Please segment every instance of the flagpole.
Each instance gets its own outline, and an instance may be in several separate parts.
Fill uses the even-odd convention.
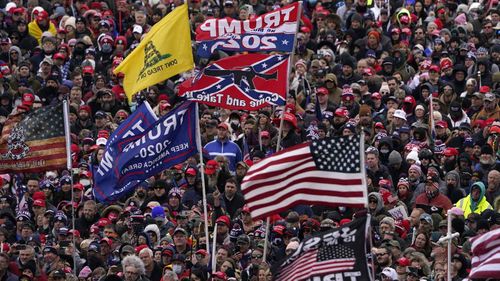
[[[285,107],[282,114],[281,115],[280,119],[280,123],[278,131],[278,135],[276,152],[280,151],[280,145],[282,134],[282,129],[284,122],[284,116],[286,105],[286,100],[288,95],[289,89],[289,76],[291,71],[292,65],[292,60],[295,53],[297,43],[297,39],[294,35],[293,47],[288,59],[289,60],[288,65],[288,67],[286,79],[287,79],[286,84],[285,103]],[[302,10],[302,1],[299,1],[297,19],[296,27],[296,31],[295,34],[297,34],[299,30],[299,27]],[[304,91],[305,91],[305,87],[303,86]]]
[[[447,233],[448,239],[447,258],[447,279],[445,280],[452,280],[451,277],[451,269],[450,271],[451,265],[451,249],[452,237],[451,218],[451,210],[448,210],[447,213]]]
[[[278,133],[278,137],[276,147],[276,152],[279,152],[281,147],[282,128],[284,123],[284,116],[286,108],[286,100],[288,95],[289,89],[289,75],[291,71],[291,63],[295,52],[297,40],[295,35],[293,45],[292,51],[288,58],[288,67],[286,81],[285,106],[282,113],[280,117],[280,123]],[[263,257],[263,261],[265,262],[267,257],[268,247],[269,228],[270,220],[269,215],[266,219],[266,226],[264,246]],[[296,29],[295,34],[297,34],[299,30],[299,27],[302,10],[302,1],[299,1],[297,18]],[[260,139],[260,131],[259,133],[259,141]]]
[[[217,224],[214,225],[213,238],[213,242],[212,249],[213,253],[211,257],[212,261],[212,274],[216,272],[217,271],[216,264],[216,247],[217,229]],[[207,248],[209,244],[209,240],[207,240]]]
[[[71,135],[69,120],[69,103],[65,98],[63,101],[63,113],[64,125],[65,135],[67,163],[67,168],[69,172],[70,177],[71,193],[71,197],[72,221],[72,230],[75,230],[75,209],[73,199],[74,201],[73,174],[72,166],[71,147],[71,138],[70,133]],[[72,241],[73,249],[76,250],[76,246],[75,235],[72,235]],[[73,268],[75,274],[77,268],[75,262]],[[75,253],[74,251],[73,258],[74,258]]]
[[[371,252],[373,247],[372,234],[371,236],[372,231],[371,224],[371,214],[369,213],[368,212],[367,216],[365,228],[365,239],[368,240],[369,246],[371,268],[367,261],[367,267],[368,273],[371,274],[371,280],[375,280],[375,273],[374,260],[372,252]],[[365,253],[367,252],[365,248]],[[366,248],[366,244],[365,242],[365,246]]]
[[[200,167],[202,186],[202,191],[203,195],[202,197],[203,203],[204,219],[205,237],[207,242],[206,245],[206,249],[207,253],[210,253],[208,227],[208,220],[207,203],[206,192],[205,175],[203,159],[203,155],[201,143],[201,133],[199,121],[199,106],[197,102],[195,104],[196,108],[195,111],[196,135],[197,147],[200,159],[199,158],[200,163]],[[212,255],[216,255],[213,252]]]
[[[366,171],[365,152],[364,134],[364,130],[362,129],[360,136],[360,160],[363,185],[367,187],[366,176]],[[368,198],[367,193],[367,188],[362,192],[364,193],[363,196],[364,198]],[[368,200],[365,200],[365,208],[368,208]]]

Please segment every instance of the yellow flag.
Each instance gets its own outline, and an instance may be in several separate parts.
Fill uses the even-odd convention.
[[[130,101],[134,94],[150,86],[154,85],[182,72],[192,69],[194,67],[194,63],[191,46],[190,27],[188,19],[188,9],[187,4],[178,7],[153,26],[140,43],[116,68],[113,72],[116,74],[122,72],[124,75],[124,89],[126,94]]]

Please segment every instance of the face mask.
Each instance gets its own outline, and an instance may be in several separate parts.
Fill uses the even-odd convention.
[[[80,179],[79,183],[83,185],[85,187],[87,187],[91,185],[90,180],[88,179]]]
[[[144,198],[146,194],[144,191],[139,191],[138,190],[137,195],[139,198]]]
[[[110,53],[112,51],[112,47],[111,45],[106,43],[107,44],[103,44],[101,50],[104,53]]]
[[[174,264],[172,267],[173,271],[177,274],[183,273],[182,272],[182,266],[180,265]]]
[[[346,211],[346,207],[339,207],[338,210],[339,208],[339,212],[344,213]]]
[[[135,102],[131,102],[130,106],[131,112],[134,112],[135,111],[137,107],[137,103]]]
[[[389,150],[388,149],[382,149],[379,151],[383,154],[385,154],[389,153]]]

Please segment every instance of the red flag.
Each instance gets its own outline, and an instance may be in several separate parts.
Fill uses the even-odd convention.
[[[500,274],[500,229],[495,229],[472,239],[472,251],[473,255],[472,260],[472,269],[469,278],[478,279],[497,278]]]
[[[339,137],[300,144],[281,151],[261,161],[250,168],[241,185],[243,194],[251,212],[252,218],[259,219],[275,214],[299,204],[309,204],[333,206],[364,207],[367,203],[367,192],[362,161],[363,150],[360,136],[354,137]]]
[[[204,69],[192,79],[185,82],[179,87],[179,95],[188,99],[214,106],[231,109],[242,110],[255,110],[270,105],[284,105],[286,100],[286,95],[288,79],[288,55],[247,54],[228,57],[215,62]]]

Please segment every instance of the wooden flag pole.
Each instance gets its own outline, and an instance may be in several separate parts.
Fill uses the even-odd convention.
[[[71,135],[69,120],[69,104],[66,98],[63,102],[63,112],[64,126],[65,134],[66,148],[67,164],[67,168],[69,172],[71,189],[71,198],[72,222],[72,231],[76,230],[75,229],[75,209],[73,199],[74,201],[74,191],[73,184],[74,186],[73,177],[72,163],[71,150],[71,138],[70,133]],[[73,259],[76,252],[76,245],[75,236],[73,233],[72,238],[72,245],[74,250],[73,255]],[[78,264],[74,263],[73,270],[76,275],[77,266]]]
[[[207,204],[206,193],[205,174],[203,160],[203,155],[201,143],[201,133],[199,121],[199,107],[198,103],[195,103],[196,108],[195,111],[196,116],[195,120],[196,124],[196,133],[197,147],[199,155],[200,167],[202,186],[202,197],[203,207],[204,217],[203,215],[206,243],[206,249],[207,253],[210,253],[209,241],[208,224],[208,219]],[[216,255],[213,252],[212,255]]]

